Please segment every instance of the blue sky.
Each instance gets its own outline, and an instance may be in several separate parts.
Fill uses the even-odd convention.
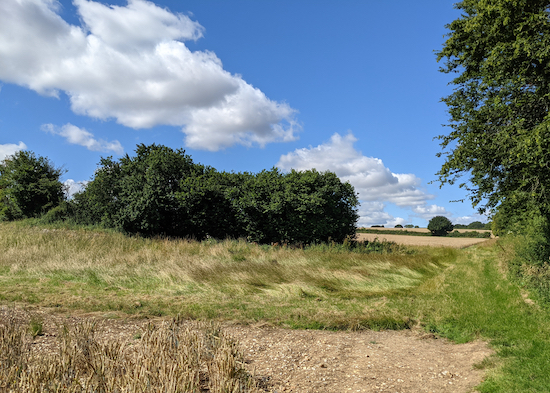
[[[443,161],[435,156],[440,147],[434,137],[448,131],[446,107],[439,99],[451,92],[450,77],[439,72],[434,52],[443,46],[445,25],[460,15],[451,2],[438,0],[378,2],[371,1],[219,0],[98,1],[76,0],[3,0],[0,4],[0,158],[21,149],[30,149],[68,170],[63,179],[69,184],[90,180],[101,156],[132,154],[137,143],[155,143],[184,149],[194,160],[220,170],[256,172],[276,166],[280,168],[331,170],[354,185],[361,201],[359,225],[383,224],[390,227],[398,223],[425,226],[431,216],[446,215],[456,224],[486,219],[477,215],[469,203],[449,203],[467,196],[459,187],[430,184]]]

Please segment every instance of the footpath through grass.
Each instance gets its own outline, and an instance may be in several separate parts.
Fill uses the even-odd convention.
[[[500,260],[504,259],[501,248],[494,242],[493,246],[479,246],[461,251],[455,264],[446,269],[444,273],[424,283],[416,290],[418,294],[397,299],[393,305],[404,313],[411,312],[411,317],[422,322],[426,329],[460,343],[478,338],[487,340],[497,353],[477,367],[487,368],[487,377],[479,387],[480,392],[548,392],[550,388],[550,315],[548,308],[526,303],[517,285],[509,281]]]
[[[300,249],[254,245],[243,241],[205,242],[132,238],[117,234],[94,231],[41,228],[12,223],[0,225],[0,299],[2,303],[20,303],[51,307],[66,311],[74,310],[112,312],[139,315],[173,315],[201,319],[233,320],[243,323],[259,321],[295,328],[346,329],[397,329],[417,326],[460,343],[476,339],[487,340],[497,353],[477,367],[486,369],[487,377],[478,389],[483,392],[547,392],[550,385],[550,310],[544,306],[526,303],[518,286],[507,278],[502,250],[493,239],[488,244],[461,250],[423,247],[409,248],[378,244],[369,252],[353,252],[343,247],[326,245]]]

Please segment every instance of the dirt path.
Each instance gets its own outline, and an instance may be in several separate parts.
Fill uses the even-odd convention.
[[[238,327],[227,330],[241,343],[245,356],[260,376],[268,376],[276,392],[401,392],[467,392],[480,383],[483,373],[473,369],[473,364],[478,363],[491,353],[485,344],[480,342],[458,345],[451,344],[445,340],[421,336],[410,331],[350,332],[302,331],[266,328],[260,329]]]
[[[269,327],[224,325],[224,330],[239,342],[248,368],[267,385],[267,392],[321,392],[331,393],[354,392],[411,392],[455,392],[466,393],[481,382],[483,372],[474,369],[473,365],[492,353],[485,344],[481,342],[457,345],[420,332],[406,331],[391,331],[337,332],[292,330]],[[57,330],[60,325],[78,323],[92,317],[98,320],[97,339],[131,340],[151,320],[130,320],[97,318],[93,316],[69,316],[54,314],[42,309],[37,309],[32,312],[44,319],[44,335],[36,338],[33,345],[35,351],[55,351]]]

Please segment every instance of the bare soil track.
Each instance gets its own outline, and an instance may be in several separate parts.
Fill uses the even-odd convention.
[[[420,331],[382,331],[340,332],[291,330],[266,326],[246,326],[227,323],[222,328],[239,342],[247,367],[261,382],[267,392],[322,392],[331,393],[354,392],[411,392],[453,392],[462,393],[469,392],[482,381],[483,372],[472,367],[491,354],[486,344],[481,341],[458,345]],[[90,318],[98,320],[96,337],[100,340],[133,340],[138,332],[152,320],[115,318],[95,315],[60,315],[45,309],[33,309],[33,315],[42,317],[44,324],[44,335],[36,337],[33,343],[33,350],[43,352],[55,350],[58,327],[64,324],[78,323]]]

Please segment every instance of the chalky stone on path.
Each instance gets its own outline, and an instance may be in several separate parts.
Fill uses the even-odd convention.
[[[484,372],[474,369],[473,365],[480,362],[491,353],[486,344],[480,341],[457,345],[430,335],[408,331],[372,331],[350,332],[306,331],[267,328],[233,327],[226,330],[240,342],[247,363],[254,368],[257,376],[268,377],[276,392],[334,393],[351,392],[392,392],[407,393],[430,392],[468,392],[481,382]]]

